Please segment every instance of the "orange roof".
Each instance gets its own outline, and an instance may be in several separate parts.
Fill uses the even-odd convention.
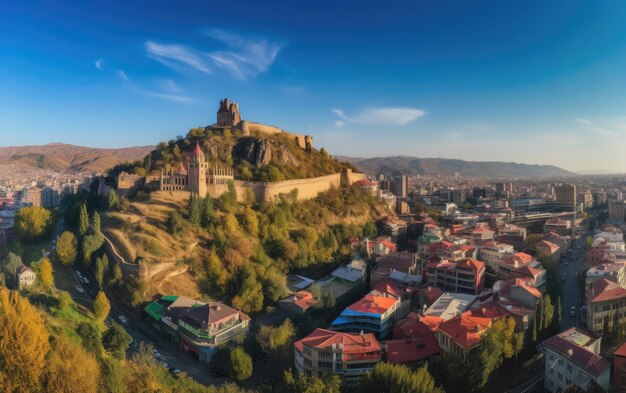
[[[482,262],[472,258],[470,258],[463,261],[458,262],[457,265],[462,266],[463,266],[474,269],[474,270],[479,271],[483,269],[485,265],[484,262]]]
[[[203,156],[204,154],[202,150],[199,145],[199,141],[198,143],[197,141],[194,149],[191,154],[195,156]]]
[[[532,256],[523,252],[518,252],[514,255],[519,258],[520,258],[521,262],[525,264],[533,261],[534,259]]]
[[[395,304],[399,301],[397,298],[380,296],[372,295],[373,294],[368,294],[360,300],[353,304],[347,307],[349,309],[353,311],[368,313],[373,313],[382,314],[387,311]]]
[[[542,240],[537,244],[541,244],[546,246],[549,247],[552,253],[556,252],[559,248],[558,245],[546,240]]]
[[[614,356],[626,357],[626,342],[625,342],[614,352]]]
[[[623,298],[626,298],[626,289],[622,288],[616,283],[612,281],[605,279],[601,279],[596,281],[588,291],[587,295],[587,299],[592,303],[599,302],[615,300]]]
[[[492,320],[489,318],[485,318],[472,316],[471,312],[469,311],[441,323],[439,330],[453,339],[456,343],[464,348],[469,349],[473,348],[480,341],[481,335],[490,325]]]
[[[311,292],[305,290],[301,290],[294,293],[294,304],[301,308],[301,309],[305,310],[316,304],[319,300],[316,300]]]
[[[410,312],[405,318],[397,322],[397,323],[394,327],[393,337],[397,339],[422,337],[435,332],[439,329],[439,325],[443,322],[443,319],[437,316],[429,315],[420,316],[420,315],[414,312]]]
[[[386,361],[393,364],[398,364],[422,361],[440,352],[440,348],[434,334],[431,334],[425,337],[421,337],[409,339],[391,340],[385,341],[384,344],[386,348]]]
[[[389,278],[385,278],[377,283],[374,287],[373,290],[391,295],[395,297],[400,298],[403,292],[397,283],[393,280]]]
[[[304,344],[308,347],[325,350],[332,349],[333,344],[342,344],[342,353],[364,353],[376,351],[380,351],[380,345],[373,333],[358,334],[344,333],[318,328],[308,336],[298,341],[294,345],[301,351]]]
[[[488,302],[484,303],[477,309],[469,310],[472,316],[476,317],[485,318],[496,319],[504,317],[511,314],[505,308],[500,306],[497,302],[493,301]]]

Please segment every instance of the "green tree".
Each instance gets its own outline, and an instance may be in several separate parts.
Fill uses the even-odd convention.
[[[169,211],[166,221],[166,227],[169,233],[176,236],[182,233],[185,229],[185,224],[182,218],[178,212],[174,211]]]
[[[227,213],[224,217],[223,221],[223,225],[225,230],[229,235],[233,235],[237,232],[239,228],[237,220],[233,213]]]
[[[40,239],[49,232],[52,225],[52,215],[50,211],[42,207],[35,206],[31,206],[20,209],[17,213],[15,219],[15,225],[19,236],[23,239],[30,241],[34,241]]]
[[[245,351],[242,347],[236,347],[230,351],[226,365],[226,369],[229,376],[234,379],[240,382],[249,378],[252,374],[252,359]]]
[[[99,329],[92,324],[87,322],[81,322],[76,328],[76,333],[81,339],[83,347],[90,352],[98,356],[100,356],[102,352],[102,347],[101,336]]]
[[[90,235],[86,235],[83,239],[82,246],[83,262],[86,267],[91,263],[91,258],[92,254],[100,248],[104,243],[104,237],[100,234],[94,234]]]
[[[100,322],[104,321],[108,315],[110,311],[110,303],[106,295],[103,291],[99,291],[93,303],[94,313],[95,319]]]
[[[109,261],[107,256],[108,255],[104,254],[100,257],[96,258],[95,273],[96,282],[97,282],[100,289],[104,289],[104,280],[109,268]]]
[[[73,299],[69,293],[65,291],[60,291],[60,292],[57,299],[59,304],[59,309],[63,310],[69,308],[69,307],[74,305]]]
[[[78,232],[81,237],[84,237],[87,233],[89,226],[89,220],[86,203],[82,203],[80,206],[79,221]]]
[[[436,386],[434,379],[428,371],[426,366],[419,368],[415,372],[403,365],[395,365],[383,362],[377,364],[372,372],[368,373],[366,377],[362,382],[359,391],[365,393],[395,392],[428,393],[443,393],[442,389]]]
[[[102,342],[107,352],[120,359],[125,358],[126,351],[132,342],[132,338],[120,324],[113,322],[109,328],[107,329],[102,338]]]
[[[302,374],[295,376],[291,371],[284,371],[283,386],[278,387],[278,393],[341,393],[341,379],[336,375],[326,374],[320,378],[309,376]],[[276,386],[272,387],[276,390]]]
[[[248,207],[245,210],[243,214],[243,223],[244,227],[250,236],[254,237],[258,237],[259,225],[259,221],[254,210]]]
[[[120,282],[123,276],[122,270],[121,269],[119,265],[115,264],[112,270],[111,276],[108,285],[111,286],[116,284]]]
[[[330,156],[326,149],[323,146],[320,150],[321,155],[325,158],[329,158]]]
[[[92,227],[94,234],[100,234],[101,232],[101,219],[99,213],[96,211],[95,211],[92,216]]]
[[[197,194],[192,193],[190,196],[188,205],[189,217],[189,221],[192,226],[196,227],[200,225],[201,221],[201,216],[200,203],[199,198]]]
[[[213,199],[208,193],[203,199],[202,208],[202,225],[207,229],[211,223],[213,223],[215,215],[215,211]]]
[[[40,263],[38,267],[38,278],[44,288],[48,289],[52,287],[54,283],[52,263],[51,265],[50,259],[44,258]]]
[[[75,261],[77,254],[77,240],[75,236],[72,232],[66,231],[61,234],[57,243],[56,252],[60,262],[65,265],[70,265]]]
[[[375,223],[373,221],[369,221],[364,225],[363,230],[363,236],[367,237],[369,239],[375,239],[378,234],[378,230]]]
[[[2,269],[3,271],[9,279],[10,281],[15,282],[17,269],[23,265],[22,258],[18,255],[17,255],[12,252],[8,252],[7,257],[3,260]]]
[[[120,205],[118,197],[115,191],[111,189],[108,195],[108,208],[112,210],[119,210],[119,205]]]

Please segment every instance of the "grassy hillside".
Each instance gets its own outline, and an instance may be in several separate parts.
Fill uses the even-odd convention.
[[[58,143],[43,145],[4,147],[0,147],[0,163],[12,163],[18,165],[60,171],[69,171],[80,172],[85,171],[102,172],[122,162],[138,160],[143,158],[152,149],[148,146],[113,149],[106,149],[94,148]]]
[[[313,200],[297,201],[294,195],[286,195],[275,203],[256,204],[253,194],[246,194],[246,203],[237,203],[234,189],[215,200],[209,198],[178,202],[167,197],[167,193],[155,192],[143,200],[131,201],[123,210],[107,212],[103,216],[103,230],[126,260],[132,261],[138,256],[142,257],[146,296],[158,293],[176,293],[195,297],[219,299],[249,312],[259,311],[285,295],[286,273],[328,264],[351,254],[346,239],[363,234],[364,229],[371,236],[375,230],[374,221],[387,213],[379,200],[355,187],[347,189],[334,189],[321,194]]]

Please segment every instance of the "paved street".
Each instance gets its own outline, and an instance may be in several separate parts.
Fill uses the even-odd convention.
[[[562,317],[561,330],[565,330],[573,326],[577,326],[577,320],[580,306],[579,301],[578,275],[585,262],[585,244],[586,234],[577,240],[572,241],[572,246],[570,247],[571,253],[561,261],[559,270],[561,275],[566,274],[565,279],[563,282],[562,310],[563,314]],[[571,312],[573,306],[577,313],[572,317]]]

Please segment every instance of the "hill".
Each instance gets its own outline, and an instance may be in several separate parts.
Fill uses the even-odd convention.
[[[0,163],[6,164],[11,163],[22,166],[33,167],[58,171],[85,172],[102,172],[122,162],[142,159],[154,147],[150,146],[143,146],[113,149],[94,148],[60,143],[53,143],[44,145],[0,147]]]
[[[339,160],[350,162],[362,171],[372,175],[382,174],[387,175],[430,175],[453,176],[456,172],[463,176],[492,178],[568,177],[578,176],[577,174],[555,166],[549,165],[527,164],[508,162],[491,162],[467,161],[455,159],[433,158],[421,158],[406,156],[400,156],[365,158],[338,157]]]

